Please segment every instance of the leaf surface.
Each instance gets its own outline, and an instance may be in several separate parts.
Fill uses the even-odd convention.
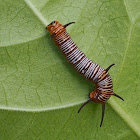
[[[140,73],[139,75],[140,67],[140,45],[139,41],[140,37],[140,2],[135,0],[134,1],[120,0],[102,1],[88,0],[68,1],[44,0],[40,1],[36,0],[16,0],[12,1],[8,0],[0,0],[1,5],[0,28],[0,74],[0,101],[1,115],[0,120],[1,130],[0,138],[3,139],[87,139],[130,139],[139,139],[140,135],[140,122],[139,118],[140,114]],[[106,109],[104,123],[102,128],[99,127],[101,116],[101,105],[90,103],[77,115],[77,111],[82,103],[88,99],[88,93],[94,90],[95,86],[86,80],[74,70],[72,66],[66,61],[64,57],[50,38],[50,34],[46,31],[45,26],[55,20],[59,20],[63,25],[71,21],[75,21],[76,25],[71,25],[67,30],[80,49],[92,60],[104,68],[113,63],[117,64],[109,71],[114,83],[114,92],[125,98],[125,102],[113,97],[109,100]]]

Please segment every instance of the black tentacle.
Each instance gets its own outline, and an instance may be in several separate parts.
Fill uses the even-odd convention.
[[[101,127],[103,122],[105,109],[105,103],[103,103],[102,106],[102,116],[100,126]]]

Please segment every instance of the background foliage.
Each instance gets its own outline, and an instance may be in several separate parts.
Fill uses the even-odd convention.
[[[137,0],[77,0],[44,0],[40,1],[36,0],[0,0],[0,88],[0,139],[54,139],[97,139],[104,139],[116,140],[121,139],[126,140],[130,139],[137,140],[140,136],[140,78],[140,40],[140,2]],[[106,68],[113,63],[117,64],[109,71],[114,83],[114,91],[125,99],[125,103],[113,96],[109,101],[106,107],[104,122],[102,128],[99,127],[101,116],[101,105],[90,103],[78,115],[77,111],[82,103],[88,99],[88,93],[95,88],[93,84],[85,80],[82,76],[78,75],[72,67],[67,62],[63,56],[54,44],[44,26],[55,20],[59,20],[63,25],[71,21],[75,21],[77,23],[67,28],[72,38],[83,52],[92,60],[104,68]]]

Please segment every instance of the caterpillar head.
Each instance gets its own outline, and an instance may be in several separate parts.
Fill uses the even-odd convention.
[[[102,104],[102,118],[101,119],[100,127],[102,126],[103,120],[104,119],[104,112],[105,112],[105,102],[107,101],[108,98],[106,98],[107,96],[104,96],[105,98],[103,99],[103,96],[100,97],[103,99],[102,101],[98,99],[98,97],[100,94],[104,94],[97,90],[97,86],[96,89],[89,94],[89,100],[86,101],[85,103],[80,107],[80,109],[78,110],[78,114],[85,105],[88,104],[89,102],[96,102]],[[114,64],[110,65],[109,67],[103,71],[103,73],[94,81],[98,81],[100,77],[100,80],[102,80],[102,78],[104,78],[106,76],[106,74],[108,74],[108,71]],[[113,92],[110,93],[104,93],[105,95],[108,95],[108,97],[110,98],[111,95],[118,97],[120,99],[124,101],[124,99],[123,98]],[[102,76],[102,78],[100,76]],[[106,100],[105,99],[106,98]]]
[[[54,21],[52,22],[48,25],[47,25],[46,29],[51,32],[57,28],[58,26],[62,26],[58,21]]]
[[[60,24],[58,21],[54,21],[50,23],[46,28],[50,33],[52,38],[56,35],[60,33],[65,30],[66,27],[73,23],[74,23],[76,22],[71,22],[65,25]]]

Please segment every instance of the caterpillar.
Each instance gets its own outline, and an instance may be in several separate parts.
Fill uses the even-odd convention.
[[[52,38],[58,47],[63,53],[69,62],[73,65],[76,70],[80,73],[87,79],[93,82],[96,86],[95,90],[90,93],[89,96],[89,100],[88,100],[82,105],[78,111],[78,114],[84,106],[90,102],[94,102],[99,103],[102,105],[102,115],[100,125],[101,128],[103,122],[105,109],[105,104],[106,102],[111,96],[112,95],[117,97],[124,101],[124,99],[118,95],[113,92],[113,85],[112,80],[108,72],[111,67],[116,64],[112,64],[106,69],[101,68],[98,64],[93,63],[90,59],[87,58],[83,52],[79,50],[79,49],[76,45],[72,40],[68,33],[66,31],[66,27],[76,22],[71,22],[67,24],[63,25],[61,24],[57,21],[54,21],[50,23],[46,28],[50,33],[51,38]]]

